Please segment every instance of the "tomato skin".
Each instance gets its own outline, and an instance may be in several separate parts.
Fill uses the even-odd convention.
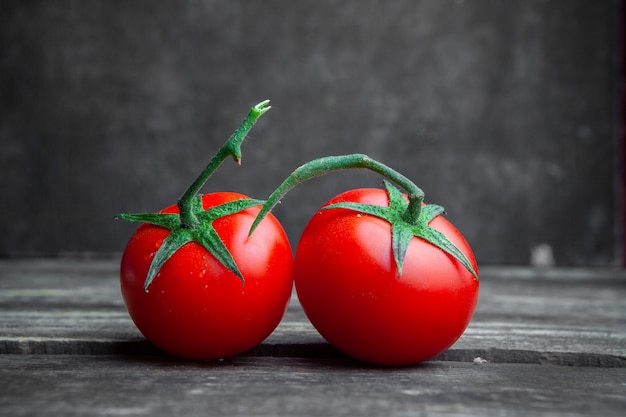
[[[120,274],[121,292],[131,318],[144,336],[162,350],[179,357],[198,360],[218,359],[239,354],[259,344],[277,327],[285,312],[291,296],[293,281],[293,259],[289,240],[280,224],[273,215],[261,223],[253,235],[248,238],[248,231],[260,207],[255,207],[215,220],[213,226],[231,253],[245,279],[245,284],[216,260],[206,249],[196,242],[187,243],[166,261],[148,288],[148,292],[144,292],[144,281],[155,253],[169,233],[167,229],[143,223],[131,237],[122,256]],[[235,193],[222,192],[202,195],[204,209],[231,201],[248,197]],[[178,213],[177,205],[163,209],[162,213]]]
[[[412,239],[405,258],[402,275],[398,278],[391,247],[391,225],[383,219],[346,209],[319,210],[309,222],[304,230],[296,251],[294,275],[297,294],[304,311],[313,325],[328,342],[348,355],[367,362],[382,365],[404,365],[416,363],[433,358],[447,349],[461,336],[469,323],[477,304],[479,283],[458,261],[426,241],[418,238]],[[357,189],[340,194],[326,203],[353,202],[383,206],[389,206],[387,192],[377,189]],[[476,261],[469,245],[455,227],[440,215],[430,222],[430,226],[445,234],[468,258],[476,270]]]

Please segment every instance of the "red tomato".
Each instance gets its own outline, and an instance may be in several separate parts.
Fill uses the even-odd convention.
[[[128,242],[121,261],[121,291],[132,320],[147,339],[163,350],[179,357],[203,360],[223,358],[241,353],[259,344],[276,328],[285,312],[291,295],[293,264],[291,247],[282,226],[273,216],[262,222],[252,236],[248,238],[248,230],[260,208],[258,206],[214,220],[213,226],[233,257],[245,279],[245,283],[221,264],[198,242],[187,242],[165,262],[149,287],[148,292],[144,291],[144,282],[153,257],[170,231],[154,225],[142,224]],[[203,208],[207,209],[227,202],[249,197],[234,193],[222,192],[202,195]],[[177,205],[165,209],[161,213],[178,213]]]
[[[344,208],[319,210],[305,228],[296,251],[294,275],[297,294],[303,309],[312,324],[328,342],[348,355],[367,362],[383,365],[402,365],[416,363],[433,358],[447,349],[460,337],[470,322],[478,299],[479,282],[460,262],[433,245],[419,238],[413,237],[407,251],[401,276],[398,275],[391,248],[391,224],[383,219]],[[342,202],[354,202],[382,206],[389,206],[388,194],[382,189],[359,189],[343,193],[330,200],[326,205]],[[441,216],[437,216],[428,225],[441,232],[463,252],[477,272],[475,258],[467,242],[454,226]]]

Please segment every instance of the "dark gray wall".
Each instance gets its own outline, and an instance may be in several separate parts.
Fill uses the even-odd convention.
[[[285,1],[161,1],[4,0],[0,6],[0,189],[3,213],[0,219],[0,256],[44,255],[83,252],[103,254],[120,252],[135,226],[113,221],[114,214],[125,211],[153,211],[173,203],[255,103],[269,97],[273,107],[260,121],[245,144],[242,168],[227,160],[204,191],[233,190],[264,199],[293,168],[313,158],[333,154],[363,152],[402,171],[425,190],[428,200],[446,206],[449,218],[470,240],[480,263],[526,264],[535,246],[548,243],[559,265],[613,265],[620,260],[622,210],[618,193],[618,0],[561,0]],[[299,186],[276,211],[295,245],[308,217],[329,197],[346,189],[381,185],[380,177],[366,172],[341,172]]]

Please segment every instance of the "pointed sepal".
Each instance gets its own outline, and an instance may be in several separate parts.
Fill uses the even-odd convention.
[[[171,231],[171,232],[166,238],[157,251],[151,263],[144,285],[144,291],[148,293],[148,288],[167,260],[185,244],[193,240],[192,234],[189,229],[178,228]]]
[[[232,255],[212,226],[210,227],[196,229],[195,231],[193,240],[199,243],[205,248],[227,269],[238,277],[241,281],[242,285],[246,282]]]
[[[388,207],[379,206],[366,204],[350,202],[341,202],[322,207],[321,210],[342,209],[346,209],[365,214],[368,214],[391,222],[391,218],[389,218],[389,211]]]
[[[404,261],[409,244],[413,237],[420,238],[442,250],[457,260],[473,275],[474,279],[478,280],[478,276],[472,264],[467,258],[444,234],[429,226],[430,222],[439,215],[443,214],[445,210],[442,206],[431,204],[422,206],[416,225],[409,223],[403,219],[403,215],[406,211],[409,205],[401,192],[388,181],[384,181],[389,199],[389,207],[350,202],[337,203],[323,207],[323,210],[342,208],[378,217],[389,222],[392,228],[392,251],[399,279],[401,277]]]
[[[401,277],[405,256],[409,245],[414,235],[412,229],[401,223],[394,223],[392,226],[392,249],[398,277],[399,279]]]
[[[145,223],[170,229],[170,234],[163,242],[152,260],[144,285],[144,290],[148,293],[148,288],[159,272],[165,262],[185,244],[191,242],[198,242],[226,268],[240,279],[243,285],[245,281],[243,276],[232,255],[213,226],[213,222],[218,219],[262,204],[266,201],[251,199],[241,199],[232,201],[204,210],[202,206],[202,195],[197,195],[191,202],[193,213],[199,221],[192,227],[185,227],[182,223],[179,214],[157,213],[119,214],[116,218],[133,222]]]
[[[459,262],[471,273],[475,280],[478,280],[478,276],[469,260],[444,234],[429,226],[425,227],[419,227],[420,230],[416,232],[416,236],[423,239],[433,245],[437,247],[454,258]]]
[[[424,217],[419,219],[426,224],[430,223],[437,216],[445,213],[444,207],[437,205],[433,204],[429,204],[422,207],[421,217]]]
[[[145,223],[170,229],[173,229],[181,225],[179,214],[157,213],[123,213],[118,215],[114,218],[131,222]]]

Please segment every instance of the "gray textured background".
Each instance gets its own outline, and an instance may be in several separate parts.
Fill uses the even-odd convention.
[[[315,157],[362,151],[406,174],[425,190],[428,200],[446,206],[448,217],[469,239],[480,263],[527,264],[535,246],[548,243],[558,265],[613,265],[620,262],[623,213],[619,195],[619,0],[547,0],[262,1],[224,0],[202,1],[34,1],[4,0],[0,5],[0,187],[3,215],[0,219],[0,256],[25,256],[76,253],[119,254],[135,226],[112,220],[118,211],[154,211],[174,202],[256,102],[269,98],[274,108],[261,119],[244,145],[243,167],[227,161],[203,191],[233,190],[264,199],[293,168]],[[328,198],[351,187],[380,186],[380,177],[361,171],[338,173],[306,183],[288,195],[275,214],[282,220],[294,246],[309,216]]]

